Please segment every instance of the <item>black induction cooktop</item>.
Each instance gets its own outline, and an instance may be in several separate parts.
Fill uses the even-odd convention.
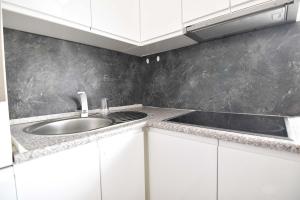
[[[265,136],[271,136],[280,137],[288,139],[288,136],[285,124],[284,117],[255,115],[241,114],[225,113],[205,112],[199,111],[195,111],[171,119],[165,120],[167,121],[185,124],[208,127],[212,128],[223,129],[234,131],[238,131],[240,133],[252,133],[260,135],[261,134]]]

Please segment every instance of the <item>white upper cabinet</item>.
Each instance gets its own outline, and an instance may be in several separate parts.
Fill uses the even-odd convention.
[[[221,22],[225,20],[224,16],[228,17],[235,12],[246,9],[250,12],[252,8],[263,3],[265,7],[276,6],[283,0],[2,0],[4,12],[4,25],[8,28],[29,32],[100,47],[138,56],[143,55],[148,55],[191,45],[196,42],[184,35],[185,31],[185,27],[200,23],[202,27]],[[176,37],[181,40],[175,42]],[[241,11],[241,15],[246,14]],[[0,99],[2,98],[0,90]]]
[[[231,10],[232,12],[242,9],[250,7],[261,4],[274,1],[275,0],[231,0]]]
[[[228,0],[182,0],[182,2],[183,22],[185,26],[190,25],[197,22],[203,21],[222,15],[230,13],[230,1]]]
[[[91,26],[90,7],[90,0],[35,0],[2,0],[9,6],[17,6],[19,10],[25,14],[27,12],[21,9],[27,9],[30,13],[30,11],[34,11],[38,14],[46,14],[52,17],[56,17],[70,22],[89,27]]]
[[[139,26],[140,22],[139,9],[139,0],[91,0],[92,16],[92,29],[95,29],[99,31],[108,33],[115,36],[120,37],[126,40],[130,40],[136,42],[140,42],[140,30]]]
[[[142,42],[146,42],[150,40],[156,41],[166,39],[177,35],[182,34],[182,25],[181,4],[181,0],[140,0],[141,16],[141,38]]]

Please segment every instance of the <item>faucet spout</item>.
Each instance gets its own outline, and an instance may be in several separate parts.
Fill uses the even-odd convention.
[[[88,117],[88,107],[87,96],[85,92],[78,92],[78,95],[80,95],[81,107],[81,117]]]

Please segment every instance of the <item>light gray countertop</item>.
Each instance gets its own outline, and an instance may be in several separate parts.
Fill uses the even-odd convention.
[[[11,130],[13,138],[20,146],[24,148],[24,151],[14,153],[14,163],[20,163],[32,159],[71,148],[79,145],[84,144],[117,134],[121,134],[125,130],[129,128],[140,127],[150,127],[179,132],[183,134],[189,134],[206,137],[243,144],[283,151],[300,154],[300,144],[290,140],[252,135],[244,134],[240,134],[240,133],[214,129],[195,126],[179,124],[170,122],[163,121],[163,120],[187,113],[193,110],[185,110],[164,108],[148,107],[136,106],[138,107],[128,107],[122,110],[139,111],[149,114],[146,118],[130,122],[115,125],[97,130],[75,134],[60,136],[45,136],[28,134],[23,132],[24,127],[42,120],[53,118],[53,116],[36,117],[25,119],[12,121]],[[78,113],[73,113],[71,114],[63,114],[55,115],[55,118],[69,117],[78,115]]]

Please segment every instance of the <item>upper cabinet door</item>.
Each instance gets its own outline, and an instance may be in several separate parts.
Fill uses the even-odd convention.
[[[77,24],[90,27],[91,26],[90,7],[90,0],[35,0],[5,0],[2,2],[23,8],[40,13],[49,15],[53,17],[57,17]]]
[[[193,21],[196,20],[196,22],[201,21],[202,21],[222,15],[230,12],[230,4],[229,0],[182,0],[183,16],[183,21],[184,23],[188,23]]]
[[[170,34],[180,31],[182,31],[182,25],[181,4],[181,0],[140,0],[141,14],[141,41],[145,41],[160,37],[165,37]]]
[[[246,8],[257,5],[262,4],[268,2],[275,1],[273,0],[231,0],[231,11],[234,12],[234,11]]]
[[[139,18],[140,20],[139,11],[139,0],[91,0],[92,16],[92,28],[100,31],[104,32],[120,37],[134,41],[138,42],[140,41]]]

